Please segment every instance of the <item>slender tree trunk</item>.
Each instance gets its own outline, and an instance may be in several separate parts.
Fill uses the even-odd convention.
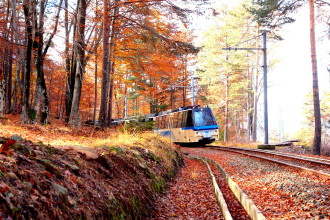
[[[111,123],[113,115],[113,110],[112,112],[113,106],[113,101],[112,101],[114,89],[114,82],[113,77],[111,77],[110,82],[109,100],[108,105],[108,122],[110,126],[111,124]],[[111,76],[113,76],[113,71],[111,71]]]
[[[44,24],[45,0],[41,0],[39,4],[40,6],[40,12],[38,22],[37,21],[35,25],[36,27],[35,35],[35,39],[34,43],[36,51],[35,58],[37,73],[36,88],[34,106],[34,112],[36,117],[33,119],[34,123],[38,122],[37,121],[40,105],[41,107],[40,124],[45,124],[47,123],[48,115],[48,98],[47,91],[44,74],[43,68],[44,60],[44,50],[43,52],[44,44],[44,38],[43,34]]]
[[[320,155],[321,151],[321,137],[322,133],[321,122],[320,103],[319,98],[318,75],[317,68],[316,45],[315,34],[315,25],[314,4],[314,0],[309,0],[310,16],[310,33],[311,55],[312,68],[313,84],[313,92],[314,114],[314,120],[315,125],[314,136],[314,154],[316,155]]]
[[[66,121],[68,121],[70,115],[72,99],[72,94],[73,86],[71,74],[71,66],[69,50],[70,45],[69,42],[70,35],[69,24],[68,0],[64,1],[65,12],[64,16],[65,36],[65,64],[66,64],[65,68],[66,76],[65,105],[65,109]]]
[[[74,49],[77,56],[76,72],[75,76],[74,85],[74,90],[73,95],[70,115],[69,124],[74,127],[80,127],[81,123],[79,115],[79,107],[81,94],[83,73],[85,68],[85,32],[86,18],[87,4],[86,0],[78,0],[77,27],[77,32]]]
[[[250,91],[253,91],[253,86],[252,75],[254,74],[251,74],[249,68],[248,71],[248,77],[249,79],[248,83],[249,91],[247,95],[248,96],[247,101],[247,110],[248,124],[248,128],[247,141],[250,141],[252,139],[253,125],[253,103],[254,105],[253,98],[253,92]]]
[[[116,24],[117,16],[119,12],[119,8],[118,4],[119,0],[114,0],[114,3],[113,3],[115,6],[113,11],[113,15],[111,19],[111,25],[110,44],[110,62],[109,71],[110,77],[109,75],[110,80],[109,91],[108,106],[107,119],[107,123],[110,125],[112,117],[112,105],[113,91],[113,87],[114,79],[113,81],[115,70],[115,40],[117,37],[117,31]]]
[[[3,72],[0,66],[0,117],[3,117],[4,107],[4,94],[3,90],[4,92],[3,83]]]
[[[33,42],[32,33],[33,30],[32,21],[31,15],[32,3],[30,0],[24,0],[23,5],[25,20],[26,29],[27,43],[25,57],[25,62],[23,80],[23,98],[22,107],[21,120],[23,123],[27,123],[27,119],[29,111],[30,86],[31,70],[31,66],[32,46]]]
[[[102,84],[101,97],[100,112],[99,119],[100,125],[102,128],[106,127],[106,121],[108,102],[109,97],[110,81],[110,73],[109,54],[110,46],[109,42],[110,32],[110,14],[109,16],[110,10],[109,12],[110,6],[110,0],[104,0],[103,21],[103,49],[102,76]]]
[[[256,67],[255,74],[254,80],[255,79],[253,91],[253,120],[252,125],[253,123],[252,134],[252,141],[255,142],[257,141],[257,125],[258,113],[257,115],[258,109],[258,80],[259,82],[258,75],[258,70]]]
[[[260,60],[259,52],[256,53],[256,58],[254,75],[253,80],[254,80],[253,87],[253,113],[252,132],[252,141],[255,142],[257,141],[257,131],[258,111],[258,107],[259,91],[258,93],[259,86],[258,88],[259,82],[259,74],[258,70],[259,66],[259,58]],[[256,41],[256,48],[259,48],[259,37]],[[257,26],[257,30],[256,33],[259,33],[259,26]]]
[[[225,99],[226,99],[225,102],[225,121],[224,136],[224,140],[226,143],[229,139],[228,140],[228,136],[229,128],[228,130],[229,116],[229,112],[228,108],[229,102],[229,81],[228,77],[229,78],[228,74],[226,74],[226,84]]]
[[[94,78],[95,76],[94,85],[94,105],[93,120],[93,124],[95,128],[97,126],[96,122],[96,118],[97,102],[97,98],[98,100],[97,93],[97,88],[98,72],[98,54],[96,51],[95,62],[95,69]]]
[[[20,94],[23,94],[23,84],[21,78],[22,71],[24,64],[24,52],[20,47],[18,50],[18,59],[16,65],[17,65],[15,77],[14,90],[13,88],[14,92],[13,98],[14,96],[13,103],[13,110],[14,114],[21,112],[21,109],[19,109],[19,105],[22,101],[23,100],[19,100]]]
[[[12,71],[13,57],[12,59],[13,54],[11,49],[7,50],[6,49],[5,62],[5,67],[4,65],[5,73],[5,110],[6,114],[9,114],[11,111],[12,93]]]
[[[16,68],[15,81],[13,91],[14,91],[13,98],[13,107],[12,107],[14,114],[15,114],[22,111],[18,107],[22,100],[20,102],[19,100],[20,94],[23,94],[23,84],[21,75],[24,64],[24,51],[22,47],[18,47],[20,48],[17,48],[17,57]],[[13,38],[15,43],[22,44],[22,38],[18,30],[18,19],[19,15],[17,15],[17,2],[16,0],[12,0],[12,4],[13,22]]]

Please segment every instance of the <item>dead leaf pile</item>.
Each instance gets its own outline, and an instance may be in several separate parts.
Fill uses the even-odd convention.
[[[167,220],[168,219],[223,219],[221,212],[213,191],[212,183],[211,183],[207,169],[201,162],[185,158],[185,164],[179,172],[177,178],[171,184],[165,196],[159,198],[154,214],[149,219]]]

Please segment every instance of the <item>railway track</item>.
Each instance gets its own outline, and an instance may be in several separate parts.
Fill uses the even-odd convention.
[[[208,158],[189,154],[184,155],[185,165],[179,173],[174,185],[170,187],[166,196],[160,200],[158,205],[159,209],[147,220],[160,219],[191,219],[206,219],[245,220],[249,219],[258,220],[262,220],[266,219],[262,213],[253,202],[216,162]]]
[[[267,219],[329,219],[330,215],[329,207],[330,203],[330,179],[327,173],[316,171],[310,171],[311,168],[302,167],[308,160],[309,166],[322,166],[322,170],[327,170],[327,160],[316,160],[323,163],[314,162],[312,157],[304,157],[292,159],[276,156],[269,156],[257,154],[258,150],[255,152],[236,152],[228,151],[231,149],[221,150],[216,148],[204,147],[199,148],[181,148],[181,151],[186,154],[206,157],[211,159],[220,165],[226,171],[253,201]],[[295,164],[293,169],[292,164],[293,160],[304,160],[299,165]],[[291,154],[284,154],[287,158]],[[313,172],[312,176],[309,172]]]
[[[253,149],[243,148],[230,147],[214,146],[210,146],[207,148],[217,150],[228,151],[245,155],[265,160],[273,162],[279,164],[287,166],[296,168],[303,171],[314,174],[326,179],[330,179],[330,160],[321,158],[318,158],[300,155],[296,155],[285,153],[281,153],[268,150]]]
[[[206,157],[189,155],[187,158],[197,160],[201,162],[207,167],[214,191],[216,197],[221,210],[222,215],[224,219],[228,220],[235,219],[247,219],[262,220],[267,218],[263,215],[253,202],[241,189],[226,173],[221,167],[221,166],[214,161]]]

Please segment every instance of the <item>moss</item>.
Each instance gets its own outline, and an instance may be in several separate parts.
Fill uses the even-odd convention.
[[[108,213],[109,219],[115,219],[113,220],[121,219],[125,219],[127,215],[124,210],[124,208],[122,204],[118,199],[113,196],[112,195],[109,199],[107,206],[108,206]]]
[[[139,216],[141,212],[142,207],[141,204],[140,199],[136,196],[134,196],[130,198],[130,204],[132,208],[133,212],[133,216],[136,215],[134,216]]]
[[[306,145],[305,145],[301,146],[301,147],[306,150],[310,150],[310,147]]]
[[[27,114],[30,121],[34,121],[36,119],[37,113],[34,109],[30,109],[30,107],[27,111]]]
[[[261,144],[263,145],[258,145],[257,148],[259,149],[274,150],[275,150],[276,145],[275,147],[275,145]]]
[[[159,158],[153,153],[149,151],[148,150],[148,154],[147,154],[149,158],[156,162],[159,161]]]
[[[163,193],[165,191],[166,185],[166,184],[163,178],[155,176],[154,176],[152,177],[151,178],[151,188],[154,192],[159,193]]]

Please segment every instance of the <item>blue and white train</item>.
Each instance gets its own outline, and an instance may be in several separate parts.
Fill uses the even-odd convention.
[[[216,140],[218,140],[218,126],[215,118],[210,108],[209,107],[191,106],[182,107],[167,111],[161,112],[156,115],[155,132],[163,136],[169,137],[175,143],[181,145],[199,145],[199,146],[211,143]]]

